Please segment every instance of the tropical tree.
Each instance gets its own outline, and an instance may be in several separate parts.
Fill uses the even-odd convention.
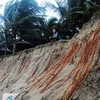
[[[80,1],[77,0],[77,2],[73,4],[73,0],[72,0],[72,4],[71,2],[69,6],[70,10],[69,8],[67,12],[66,10],[66,14],[65,12],[64,16],[69,19],[70,22],[72,22],[73,30],[74,35],[76,31],[74,30],[76,30],[76,26],[79,26],[77,27],[81,28],[83,24],[90,20],[90,19],[93,15],[94,13],[100,9],[100,6],[94,2],[93,2],[89,0],[78,0]]]
[[[52,5],[54,4],[48,4],[50,5],[49,7],[60,14],[61,18],[60,17],[58,28],[59,26],[62,34],[63,32],[63,38],[67,37],[65,36],[67,35],[71,37],[69,38],[73,37],[73,35],[77,32],[79,31],[76,28],[78,27],[80,29],[84,23],[85,23],[90,20],[91,16],[93,16],[94,13],[100,9],[100,1],[98,0],[55,0],[58,6]]]
[[[12,0],[6,4],[4,11],[4,16],[0,14],[0,18],[4,21],[4,25],[7,31],[8,30],[9,30],[13,37],[13,53],[15,53],[16,47],[16,34],[18,34],[20,37],[21,35],[17,33],[20,33],[24,30],[25,31],[26,29],[34,31],[36,29],[32,29],[38,27],[36,26],[40,27],[41,26],[40,23],[43,18],[43,13],[38,6],[34,0],[22,0],[20,1],[16,0],[14,1]]]

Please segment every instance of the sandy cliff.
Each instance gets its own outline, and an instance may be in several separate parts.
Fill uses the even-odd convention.
[[[98,100],[92,98],[94,92],[88,91],[92,95],[86,95],[88,85],[85,84],[92,84],[92,79],[91,81],[92,76],[93,76],[94,82],[95,80],[94,76],[90,73],[96,72],[96,70],[100,70],[99,58],[100,50],[100,20],[98,19],[92,24],[88,23],[84,25],[84,26],[78,35],[74,36],[71,40],[67,41],[62,40],[51,44],[42,45],[35,48],[23,51],[15,55],[5,57],[1,57],[0,60],[0,100],[1,100],[3,94],[6,93],[17,93],[21,94],[15,99],[18,100],[70,100],[68,99],[77,100]],[[86,92],[82,93],[83,89]],[[82,99],[80,98],[85,97]],[[98,78],[99,80],[99,75]],[[90,80],[89,82],[87,81]],[[91,97],[90,99],[88,98]]]

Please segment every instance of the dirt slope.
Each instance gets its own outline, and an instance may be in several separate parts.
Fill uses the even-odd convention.
[[[15,99],[18,100],[66,100],[71,99],[76,100],[97,100],[92,98],[92,95],[88,95],[83,94],[83,96],[85,95],[85,98],[81,99],[82,97],[82,93],[81,91],[85,88],[88,83],[88,79],[89,80],[92,81],[90,76],[89,75],[89,74],[91,70],[96,71],[94,67],[95,63],[98,70],[99,68],[99,59],[98,61],[100,50],[100,20],[98,19],[94,22],[85,24],[81,31],[80,31],[79,35],[75,36],[72,40],[68,41],[59,41],[53,44],[50,44],[42,45],[32,49],[23,51],[15,55],[7,57],[4,57],[0,58],[0,100],[1,100],[3,94],[7,92],[8,93],[17,93],[21,94]],[[95,92],[88,91],[92,94]],[[86,85],[84,82],[87,80]],[[94,76],[92,75],[94,80],[95,80]],[[88,98],[88,96],[91,97],[91,99]],[[77,90],[78,88],[78,92],[76,92]],[[93,91],[95,90],[94,88]]]

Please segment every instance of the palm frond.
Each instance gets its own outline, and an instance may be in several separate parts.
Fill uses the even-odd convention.
[[[51,27],[55,25],[56,24],[57,24],[58,19],[55,17],[53,17],[49,19],[48,22],[48,26]]]
[[[18,24],[22,24],[24,21],[29,20],[32,18],[35,18],[33,19],[37,18],[36,19],[41,18],[46,15],[30,15],[25,17],[24,17],[15,23]]]
[[[91,2],[86,2],[85,6],[87,11],[92,8],[91,4],[89,3]]]
[[[94,2],[91,2],[90,0],[90,5],[91,3],[93,7],[97,7],[100,8],[100,5]]]
[[[51,2],[46,2],[46,8],[47,8],[53,11],[59,13],[57,14],[61,14],[59,12],[59,8],[55,6],[56,5],[49,3]]]
[[[2,25],[0,25],[0,30],[5,30],[6,28]]]
[[[14,0],[10,0],[12,1],[7,2],[4,9],[4,16],[6,16],[6,19],[9,15],[9,12],[11,12],[14,2]]]
[[[11,25],[12,25],[10,21],[1,14],[0,15],[0,19],[8,23],[9,23],[9,27],[11,27]]]

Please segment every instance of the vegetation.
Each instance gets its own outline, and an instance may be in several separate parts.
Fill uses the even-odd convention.
[[[100,9],[100,1],[98,0],[55,0],[58,6],[59,7],[54,6],[53,4],[49,4],[47,3],[48,6],[55,11],[56,11],[60,14],[61,18],[60,18],[58,26],[57,26],[59,30],[62,34],[62,37],[65,38],[67,37],[65,36],[69,36],[71,39],[77,31],[78,32],[77,28],[79,28],[80,29],[84,23],[85,23],[90,20],[90,19],[94,14],[95,13]]]
[[[46,5],[46,7],[40,7],[36,1],[34,0],[20,0],[22,1],[16,0],[10,0],[10,2],[6,3],[6,5],[4,11],[4,15],[0,14],[0,22],[2,22],[5,24],[1,24],[0,27],[0,43],[5,41],[6,45],[5,44],[6,49],[12,42],[13,44],[13,53],[15,53],[16,49],[16,37],[18,38],[19,36],[19,40],[22,40],[27,41],[35,45],[35,46],[40,44],[48,42],[48,38],[51,34],[52,36],[52,28],[56,27],[61,35],[63,39],[66,39],[66,36],[69,36],[71,39],[74,35],[74,34],[78,32],[77,28],[81,28],[83,24],[90,20],[91,16],[93,16],[100,8],[100,1],[98,0],[55,0],[57,4],[57,6],[54,5],[47,2]],[[60,18],[58,21],[57,18],[52,18],[47,21],[46,19],[45,8],[48,7],[53,10],[57,13],[59,14]],[[0,5],[0,9],[2,6],[3,5]],[[4,37],[5,35],[5,39]]]

